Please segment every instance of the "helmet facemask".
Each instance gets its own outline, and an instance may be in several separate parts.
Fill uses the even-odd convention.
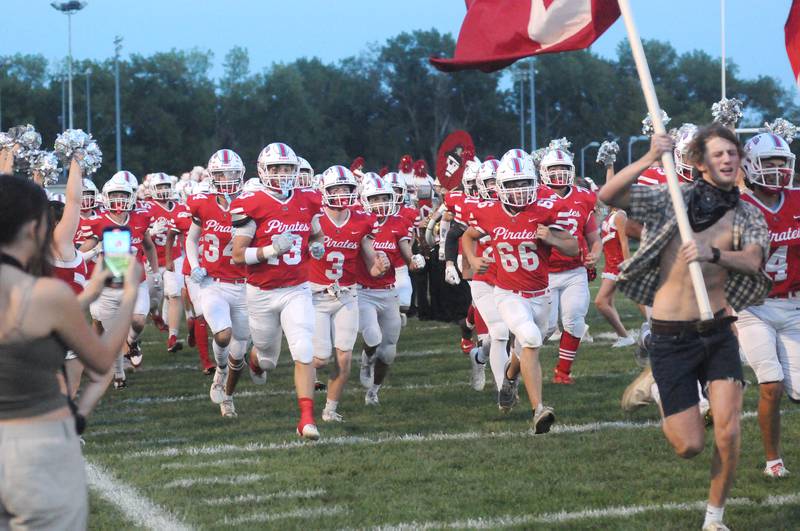
[[[785,189],[792,190],[800,189],[800,177],[794,172],[795,159],[790,157],[783,157],[771,156],[769,157],[759,157],[750,160],[750,164],[747,170],[747,177],[750,182],[768,189],[777,191]],[[782,166],[775,163],[779,160],[785,162]]]
[[[105,201],[106,209],[114,213],[128,212],[132,210],[135,204],[136,199],[135,194],[121,190],[109,191],[105,196]]]
[[[575,173],[574,167],[570,165],[556,165],[546,168],[541,168],[541,178],[543,183],[549,186],[561,187],[566,186],[570,186],[574,185]]]
[[[239,193],[242,188],[244,171],[230,169],[232,170],[216,171],[210,172],[210,177],[214,186],[214,188],[218,194],[231,195]]]
[[[306,189],[312,187],[312,183],[313,175],[307,170],[300,170],[296,177],[295,185],[297,188]]]
[[[168,201],[174,199],[174,191],[173,187],[171,183],[161,183],[151,187],[151,196],[154,200],[161,201]]]
[[[502,181],[497,181],[497,196],[502,203],[509,206],[518,207],[523,207],[531,204],[535,202],[537,195],[537,188],[535,179],[522,177],[517,179]]]
[[[338,209],[349,208],[357,203],[357,198],[356,187],[350,184],[335,183],[323,189],[323,201],[325,205],[331,208]],[[350,190],[349,192],[336,191],[336,193],[331,192],[336,188],[346,188]]]
[[[364,208],[367,212],[380,217],[386,217],[394,214],[396,210],[397,204],[395,200],[394,194],[390,195],[383,192],[362,197],[362,203]]]
[[[286,196],[295,188],[297,177],[297,166],[289,164],[272,164],[260,169],[259,174],[265,187],[271,191]]]
[[[83,190],[81,197],[81,211],[87,211],[94,210],[97,206],[97,192],[94,190]]]

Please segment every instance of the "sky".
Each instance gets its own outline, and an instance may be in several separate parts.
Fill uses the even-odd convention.
[[[289,62],[300,57],[318,57],[327,63],[364,52],[371,43],[379,43],[403,31],[434,28],[457,35],[465,12],[464,0],[230,0],[88,0],[88,6],[73,17],[73,55],[77,58],[103,59],[113,55],[114,35],[123,36],[123,55],[133,52],[146,55],[172,49],[209,48],[215,55],[214,77],[221,75],[224,55],[234,46],[243,46],[249,50],[252,70],[261,71],[274,62]],[[783,27],[792,0],[726,0],[727,56],[737,63],[743,76],[773,75],[794,92],[796,101],[800,101],[785,50]],[[720,56],[720,0],[630,0],[641,37],[668,41],[680,52],[701,49],[713,56]],[[45,0],[2,0],[4,20],[14,23],[4,24],[0,55],[35,52],[55,61],[66,55],[67,19]],[[626,37],[622,21],[618,20],[595,44],[591,50],[605,57],[615,57],[617,44]]]

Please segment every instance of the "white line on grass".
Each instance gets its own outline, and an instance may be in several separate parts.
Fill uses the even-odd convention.
[[[100,466],[87,461],[86,466],[87,478],[90,486],[103,498],[115,506],[132,522],[138,526],[149,529],[158,530],[168,529],[173,530],[187,530],[191,528],[163,509],[143,496],[134,488],[120,481]]]
[[[649,512],[676,511],[702,511],[706,506],[707,501],[695,501],[697,502],[670,503],[647,505],[618,506],[596,509],[587,509],[571,512],[564,511],[553,513],[503,516],[471,519],[446,522],[427,521],[402,523],[378,527],[381,531],[396,530],[416,530],[450,528],[455,529],[484,529],[488,528],[528,526],[532,524],[556,524],[573,522],[583,520],[610,518],[625,518]],[[798,503],[800,499],[800,492],[791,495],[777,496],[771,496],[760,502],[749,498],[730,498],[725,505],[750,506],[766,506],[773,507]]]
[[[244,503],[260,503],[275,499],[307,499],[321,496],[327,493],[324,489],[309,489],[311,490],[278,492],[259,495],[252,494],[208,499],[204,503],[211,506],[236,505]]]
[[[260,523],[269,522],[286,519],[306,519],[324,516],[332,516],[341,514],[347,512],[347,508],[337,505],[336,506],[305,509],[300,509],[292,511],[277,513],[257,513],[250,515],[234,518],[226,518],[220,521],[217,525],[225,525],[232,526],[250,523]]]
[[[325,438],[316,442],[308,442],[299,440],[271,443],[224,444],[189,447],[185,446],[146,450],[125,454],[132,458],[169,457],[184,456],[213,455],[237,452],[245,453],[252,452],[288,450],[317,446],[334,446],[373,445],[391,443],[409,443],[453,441],[467,441],[487,439],[502,439],[524,437],[538,437],[531,430],[516,432],[512,431],[498,432],[473,432],[447,433],[441,432],[425,434],[403,434],[374,437],[356,436]],[[554,426],[550,433],[557,434],[567,434],[593,432],[609,430],[633,430],[654,428],[661,425],[660,421],[633,422],[629,421],[607,421],[573,425],[567,424]],[[757,412],[744,412],[742,418],[756,417]]]
[[[247,475],[229,476],[222,477],[218,476],[199,478],[191,478],[174,480],[163,485],[163,488],[173,488],[177,487],[188,488],[197,485],[238,485],[258,482],[270,477],[270,475],[254,474],[245,474]]]
[[[253,458],[232,458],[230,459],[221,459],[212,461],[198,462],[193,461],[189,462],[165,463],[161,465],[161,469],[198,469],[218,466],[243,465],[249,465],[261,463],[261,459]]]

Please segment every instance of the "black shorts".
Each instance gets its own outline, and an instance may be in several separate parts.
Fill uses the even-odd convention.
[[[659,334],[654,330],[650,338],[650,360],[654,378],[658,386],[664,415],[668,416],[689,409],[699,402],[697,382],[704,386],[712,380],[729,379],[744,383],[738,340],[728,324],[715,330],[701,334],[694,332],[686,332],[669,335]]]

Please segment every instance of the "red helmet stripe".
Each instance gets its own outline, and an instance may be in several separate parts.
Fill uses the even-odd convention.
[[[286,157],[287,155],[286,147],[284,144],[280,143],[278,143],[279,150],[282,157]]]
[[[230,161],[228,150],[222,150],[222,155],[223,163],[228,164]]]
[[[515,173],[519,173],[521,172],[521,168],[520,159],[516,158],[512,159],[512,160],[514,167],[514,169]]]

